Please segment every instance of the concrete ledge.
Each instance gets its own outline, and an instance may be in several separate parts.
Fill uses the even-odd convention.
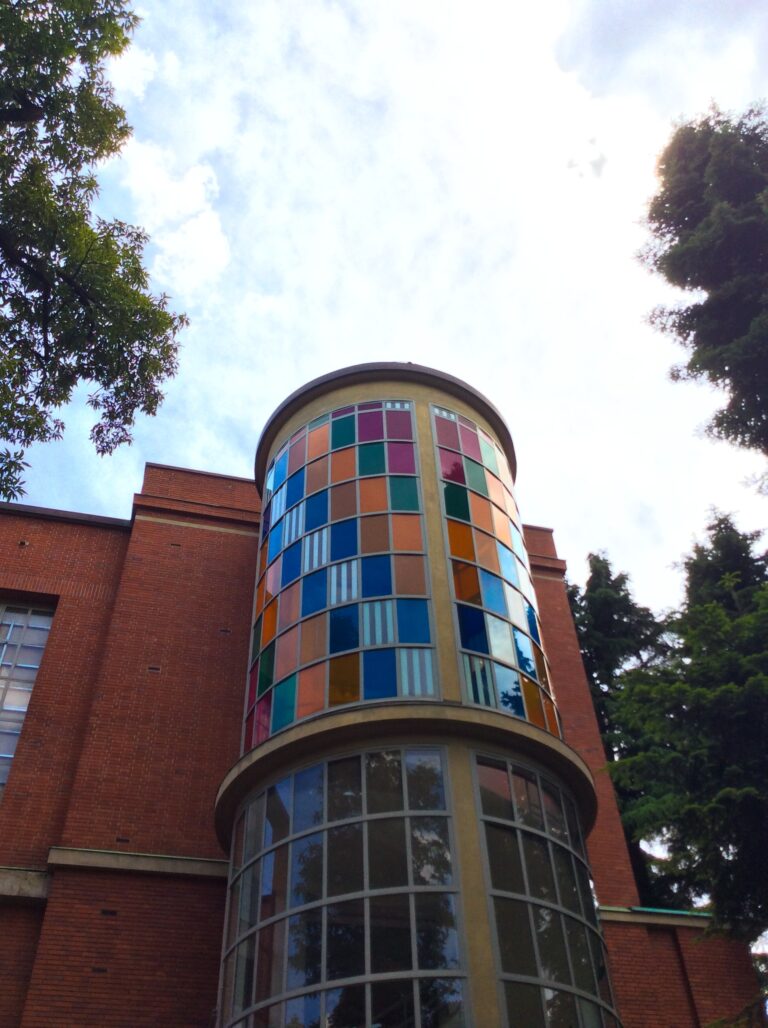
[[[49,884],[49,876],[47,872],[35,869],[0,866],[0,898],[9,898],[35,900],[45,900],[48,894]]]
[[[688,912],[633,907],[629,908],[613,907],[602,907],[598,907],[601,923],[622,923],[638,925],[656,925],[690,929],[702,931],[708,927],[711,919],[708,914],[694,911]]]
[[[48,861],[49,867],[64,867],[85,869],[116,870],[132,872],[214,878],[226,878],[228,873],[228,861],[202,858],[196,858],[159,854],[149,854],[66,847],[52,847],[49,852]]]

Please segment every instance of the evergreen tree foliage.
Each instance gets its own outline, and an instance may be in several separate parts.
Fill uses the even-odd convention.
[[[130,438],[136,412],[155,413],[162,396],[159,384],[176,370],[176,334],[187,319],[167,311],[167,297],[151,295],[142,259],[147,237],[140,228],[94,216],[91,209],[98,189],[93,167],[117,152],[130,134],[123,110],[113,102],[113,90],[104,73],[104,60],[123,51],[138,20],[123,0],[8,0],[0,5],[0,345],[0,439],[9,445],[0,450],[0,497],[14,498],[21,494],[25,447],[60,437],[64,425],[54,412],[71,398],[75,386],[82,380],[94,388],[88,401],[100,416],[90,435],[99,453],[108,453]]]
[[[686,590],[684,606],[671,625],[675,638],[665,654],[652,665],[627,671],[609,704],[618,761],[608,765],[620,796],[625,827],[635,839],[662,838],[669,856],[650,870],[659,887],[681,903],[708,898],[715,926],[752,940],[768,927],[768,876],[765,871],[768,840],[768,567],[765,556],[753,552],[757,536],[738,532],[729,516],[715,515],[709,525],[707,545],[697,545],[685,562]]]
[[[709,434],[768,454],[768,116],[765,109],[756,105],[735,119],[713,106],[705,116],[678,126],[659,161],[660,188],[650,204],[647,224],[654,238],[641,255],[643,262],[673,285],[695,294],[691,303],[672,308],[656,308],[650,320],[688,349],[690,355],[686,365],[673,369],[673,378],[703,379],[725,390],[729,399],[708,424]]]

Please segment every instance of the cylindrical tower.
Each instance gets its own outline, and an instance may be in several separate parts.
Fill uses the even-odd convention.
[[[264,502],[241,757],[221,784],[216,812],[219,835],[232,854],[221,979],[220,1028],[516,1026],[615,1027],[615,1020],[584,846],[597,804],[590,772],[562,736],[513,485],[516,466],[511,437],[499,413],[481,394],[451,376],[413,364],[378,363],[351,367],[315,380],[291,395],[269,419],[257,448],[255,481]]]

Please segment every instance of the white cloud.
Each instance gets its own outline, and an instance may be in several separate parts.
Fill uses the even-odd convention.
[[[118,101],[124,103],[131,99],[143,99],[147,87],[156,74],[158,63],[155,55],[143,49],[139,46],[134,45],[127,48],[122,54],[109,62],[109,76],[115,88]]]

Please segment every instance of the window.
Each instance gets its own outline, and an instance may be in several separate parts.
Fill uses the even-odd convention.
[[[13,604],[0,603],[0,796],[7,780],[10,768],[48,636],[53,616],[52,611]]]

